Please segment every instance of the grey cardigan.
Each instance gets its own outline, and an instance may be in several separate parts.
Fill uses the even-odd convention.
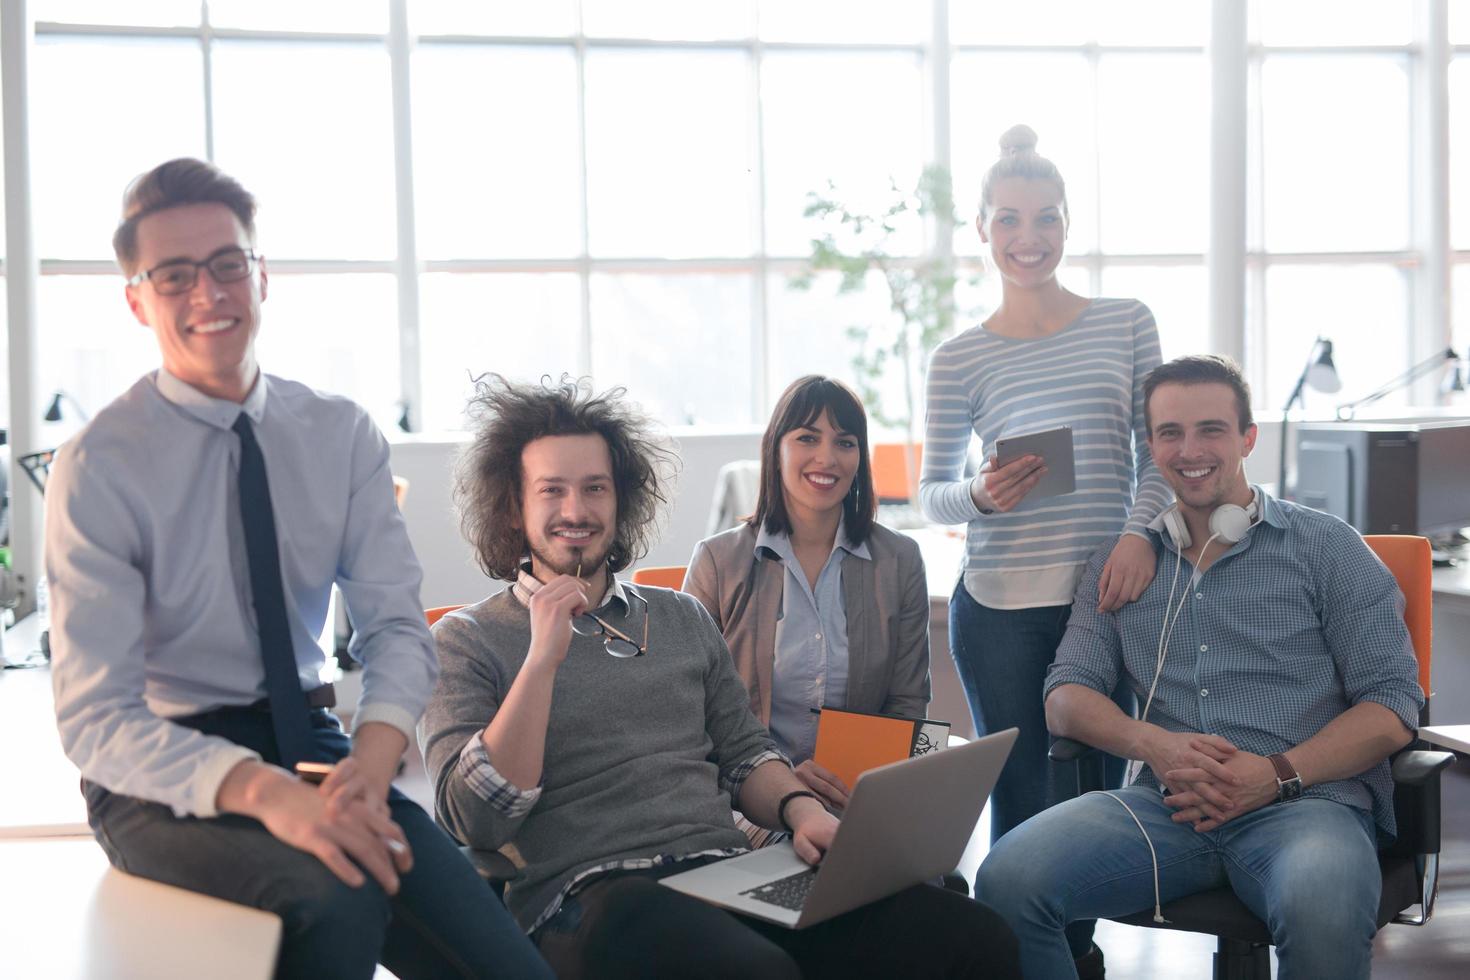
[[[749,847],[731,817],[732,799],[754,763],[776,747],[754,717],[721,638],[701,606],[691,598],[668,589],[623,585],[636,596],[624,629],[640,635],[646,608],[649,619],[648,654],[624,661],[607,656],[598,637],[574,636],[566,659],[557,672],[546,738],[541,795],[528,812],[512,814],[484,798],[468,778],[461,751],[490,723],[526,657],[530,638],[529,611],[507,591],[444,617],[433,630],[441,667],[438,687],[418,728],[427,770],[434,788],[436,817],[457,840],[488,851],[513,841],[527,865],[505,893],[508,908],[527,929],[554,905],[562,888],[583,871],[605,864]]]
[[[851,710],[892,714],[915,718],[924,717],[930,697],[929,656],[929,599],[924,564],[916,541],[875,523],[867,541],[871,560],[845,555],[841,566],[849,652],[847,707]],[[683,588],[703,604],[723,633],[737,670],[750,694],[751,708],[763,724],[769,724],[776,624],[782,605],[785,563],[768,549],[756,550],[757,529],[744,524],[701,541],[693,553]]]

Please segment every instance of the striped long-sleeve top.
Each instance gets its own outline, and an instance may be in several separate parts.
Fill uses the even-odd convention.
[[[1068,604],[1091,552],[1120,531],[1140,534],[1173,497],[1153,463],[1146,441],[1142,380],[1162,359],[1152,311],[1134,299],[1095,299],[1077,319],[1057,333],[1033,340],[998,336],[977,325],[941,345],[932,356],[927,382],[927,420],[920,488],[921,509],[931,520],[946,524],[969,523],[963,581],[972,598],[988,607],[1003,609]],[[979,437],[985,457],[997,439],[1042,431],[1064,425],[1073,428],[1076,491],[1066,495],[1023,500],[1009,513],[982,514],[973,501],[963,470],[972,432]]]

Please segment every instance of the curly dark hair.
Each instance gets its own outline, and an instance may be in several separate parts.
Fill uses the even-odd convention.
[[[454,493],[464,537],[473,546],[480,567],[493,578],[512,580],[529,547],[520,519],[521,508],[522,452],[527,444],[547,436],[594,434],[603,436],[610,452],[617,505],[617,528],[608,559],[614,573],[646,555],[656,535],[660,508],[668,503],[679,459],[637,404],[625,400],[626,389],[617,387],[595,394],[590,379],[562,375],[559,381],[545,375],[538,384],[515,383],[496,373],[478,377],[468,411],[475,435],[456,465]]]

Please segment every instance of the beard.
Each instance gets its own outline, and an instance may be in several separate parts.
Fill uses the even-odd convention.
[[[557,575],[577,576],[579,572],[583,575],[599,568],[607,563],[611,549],[611,543],[598,550],[571,547],[568,551],[569,557],[564,560],[559,559],[548,552],[533,545],[529,549],[534,563]]]

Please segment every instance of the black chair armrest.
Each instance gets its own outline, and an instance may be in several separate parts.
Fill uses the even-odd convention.
[[[1418,786],[1427,784],[1431,779],[1437,780],[1440,772],[1455,761],[1454,753],[1443,751],[1409,749],[1399,753],[1392,758],[1391,767],[1393,779],[1397,786]]]
[[[1403,856],[1437,854],[1441,847],[1441,811],[1440,772],[1454,762],[1454,755],[1448,752],[1411,749],[1401,752],[1392,759],[1391,768],[1395,786],[1394,803],[1398,837],[1387,853]]]
[[[1104,788],[1106,779],[1105,770],[1105,756],[1100,750],[1070,738],[1056,737],[1051,744],[1048,755],[1053,765],[1053,793],[1057,801]]]
[[[1099,751],[1093,747],[1072,739],[1063,737],[1055,737],[1050,746],[1048,756],[1054,762],[1075,762],[1088,754]]]
[[[486,850],[465,846],[460,849],[482,878],[493,885],[502,885],[517,878],[520,871],[508,856],[497,850]]]

